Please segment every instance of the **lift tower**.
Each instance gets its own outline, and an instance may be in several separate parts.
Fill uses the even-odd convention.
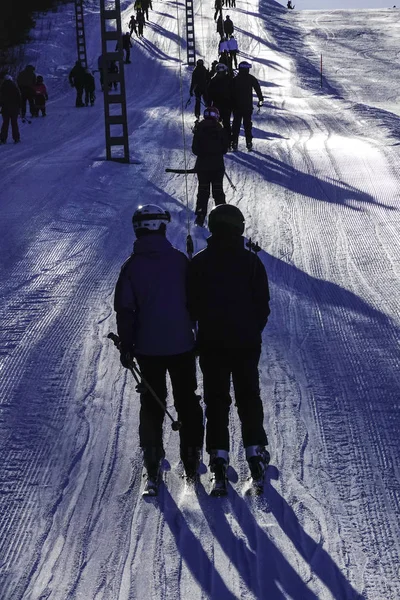
[[[80,60],[83,67],[87,69],[87,62],[86,45],[85,36],[84,21],[83,0],[75,0],[75,6],[76,28],[77,46],[77,50],[78,60]]]

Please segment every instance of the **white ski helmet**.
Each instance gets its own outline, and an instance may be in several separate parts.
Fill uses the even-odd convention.
[[[227,72],[228,70],[228,66],[222,63],[218,63],[215,68],[215,71],[218,72]]]
[[[163,223],[166,228],[166,224],[170,222],[171,218],[170,213],[157,205],[151,204],[146,205],[140,205],[133,214],[132,220],[134,232],[136,232],[140,229],[145,229],[151,231],[158,231]]]

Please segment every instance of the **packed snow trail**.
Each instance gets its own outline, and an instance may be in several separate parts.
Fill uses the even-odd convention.
[[[386,60],[398,51],[397,13],[390,11],[289,12],[272,0],[247,1],[228,11],[235,25],[242,57],[251,61],[267,102],[253,117],[254,152],[247,153],[241,136],[238,153],[227,156],[226,165],[237,191],[226,186],[227,200],[239,206],[246,217],[246,235],[260,243],[271,286],[271,316],[265,332],[260,374],[272,460],[264,499],[244,496],[249,474],[240,439],[240,426],[235,410],[231,415],[231,462],[227,499],[209,498],[210,476],[204,455],[198,495],[185,491],[177,436],[166,422],[164,480],[157,500],[142,499],[142,466],[138,443],[138,400],[131,374],[120,368],[118,354],[106,335],[115,328],[112,300],[119,268],[132,246],[131,215],[139,202],[156,202],[172,212],[169,239],[185,250],[187,211],[195,206],[196,179],[188,174],[189,199],[185,195],[185,176],[164,174],[165,166],[185,167],[182,136],[179,56],[184,55],[184,6],[171,1],[154,3],[143,41],[134,40],[131,63],[126,70],[131,153],[141,164],[125,165],[104,162],[104,131],[101,91],[93,108],[76,110],[67,75],[75,60],[74,11],[70,5],[38,22],[37,39],[27,46],[26,62],[33,62],[49,87],[48,117],[21,126],[22,144],[2,146],[0,157],[2,177],[0,347],[0,587],[2,600],[131,599],[336,599],[397,600],[400,596],[399,571],[400,473],[399,296],[400,278],[398,132],[394,85],[398,78],[396,62]],[[208,65],[215,59],[217,40],[212,8],[196,2],[196,49]],[[94,2],[87,6],[86,27],[88,55],[94,68],[100,51],[98,8]],[[186,148],[191,146],[192,104],[185,114]],[[319,89],[319,52],[324,51],[324,88]],[[189,89],[190,71],[182,67],[184,100]],[[197,250],[205,244],[204,236],[192,230]],[[134,6],[123,4],[123,24],[128,21]],[[384,36],[385,54],[379,51]]]

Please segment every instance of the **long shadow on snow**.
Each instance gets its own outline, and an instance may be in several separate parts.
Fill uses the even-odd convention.
[[[199,540],[188,526],[187,519],[177,505],[168,490],[166,486],[163,486],[162,495],[163,501],[159,503],[159,507],[170,530],[175,539],[177,549],[188,568],[201,587],[207,594],[211,598],[217,598],[221,600],[235,600],[235,597],[226,586],[221,576],[207,555]]]
[[[323,180],[316,176],[300,171],[272,156],[253,151],[252,153],[242,154],[230,154],[228,158],[241,166],[245,166],[263,176],[268,181],[298,194],[318,200],[346,206],[355,210],[361,210],[361,206],[367,204],[372,204],[383,207],[389,210],[396,210],[395,208],[378,202],[370,195],[348,184],[330,179]],[[358,203],[360,206],[356,206],[352,203]]]
[[[255,516],[250,510],[248,502],[238,494],[234,488],[230,486],[228,499],[217,499],[208,496],[201,485],[198,492],[199,504],[214,536],[254,596],[261,599],[282,600],[284,592],[294,600],[318,600],[316,594],[308,588],[307,584],[290,564],[271,538],[258,522]],[[282,530],[289,538],[297,550],[315,573],[331,591],[335,598],[355,599],[360,597],[344,577],[331,557],[302,528],[293,510],[271,485],[270,480],[279,478],[277,468],[271,466],[268,471],[267,490],[265,494],[269,507],[269,511],[273,514]],[[236,516],[236,521],[242,529],[245,540],[235,534],[227,517],[232,511]],[[261,515],[262,508],[258,507],[254,509]]]

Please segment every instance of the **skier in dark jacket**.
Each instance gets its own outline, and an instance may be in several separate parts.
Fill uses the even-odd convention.
[[[138,37],[143,37],[143,33],[145,24],[145,18],[144,14],[142,10],[138,10],[136,19],[138,31]]]
[[[134,15],[131,16],[131,17],[128,25],[130,29],[130,36],[132,37],[133,33],[134,31],[136,35],[138,34],[137,29],[137,25],[136,20]]]
[[[133,253],[123,266],[116,286],[114,306],[116,312],[118,332],[121,344],[121,364],[128,369],[134,355],[139,365],[140,371],[164,404],[167,396],[166,375],[168,371],[171,380],[175,407],[181,424],[180,435],[180,454],[188,478],[196,477],[204,434],[202,410],[195,392],[197,387],[193,327],[187,308],[186,282],[188,263],[187,257],[171,245],[165,235],[170,218],[169,213],[158,206],[152,204],[138,207],[133,216],[133,226],[136,236]],[[160,462],[164,456],[162,428],[165,414],[147,389],[141,395],[139,435],[149,479],[157,479]]]
[[[121,45],[123,50],[125,50],[125,63],[127,64],[131,63],[130,58],[130,51],[132,47],[131,36],[130,32],[129,31],[122,35]],[[118,50],[120,46],[119,42],[118,41],[115,48],[116,52]]]
[[[239,71],[237,76],[233,79],[232,84],[233,115],[232,132],[232,149],[237,151],[239,135],[242,119],[245,133],[247,150],[252,150],[252,123],[251,118],[253,110],[253,89],[256,93],[259,101],[258,106],[261,106],[264,100],[258,80],[248,72],[252,65],[246,61],[242,61],[239,65]]]
[[[229,39],[233,33],[234,31],[234,26],[232,21],[229,16],[230,15],[227,15],[224,21],[224,28],[225,36]]]
[[[222,13],[218,18],[216,25],[217,25],[217,33],[219,33],[221,40],[224,36],[224,23],[222,15]]]
[[[85,71],[84,89],[85,91],[85,106],[89,106],[89,102],[92,107],[95,101],[95,80],[93,74],[88,67]]]
[[[69,75],[69,79],[70,85],[76,89],[76,107],[81,107],[85,106],[82,100],[85,83],[85,69],[82,65],[81,61],[77,60]]]
[[[48,99],[48,94],[46,86],[44,82],[43,76],[37,75],[36,83],[33,88],[34,90],[34,98],[35,116],[38,117],[40,111],[42,114],[42,116],[46,116],[46,103]]]
[[[198,179],[198,189],[196,207],[196,218],[195,223],[200,226],[203,226],[207,213],[207,209],[211,185],[212,195],[216,205],[225,203],[225,195],[223,189],[223,179],[225,171],[224,160],[224,155],[228,151],[229,143],[229,139],[225,131],[219,122],[220,115],[217,107],[210,107],[205,109],[204,113],[204,120],[199,123],[194,133],[192,145],[192,151],[197,157],[195,168]]]
[[[228,73],[228,67],[224,64],[218,63],[216,66],[216,74],[211,80],[209,84],[207,93],[210,104],[218,108],[223,126],[227,134],[229,141],[231,138],[231,125],[230,121],[232,109],[232,81],[231,77]]]
[[[17,78],[17,83],[19,87],[21,94],[21,115],[23,119],[26,115],[26,104],[28,101],[31,116],[33,117],[35,113],[34,100],[34,91],[33,87],[36,83],[35,67],[31,65],[27,65],[19,74]]]
[[[237,408],[242,426],[242,439],[252,476],[258,480],[262,477],[270,456],[265,448],[268,443],[263,424],[263,406],[260,396],[258,366],[261,350],[262,332],[267,322],[270,311],[268,278],[264,267],[257,255],[245,249],[242,235],[244,231],[244,217],[240,210],[232,205],[226,204],[214,207],[209,216],[209,228],[212,235],[207,241],[207,247],[194,256],[189,266],[188,281],[188,303],[190,314],[198,326],[197,345],[203,377],[204,400],[206,405],[207,430],[206,435],[206,449],[210,456],[211,471],[215,472],[216,482],[224,486],[226,469],[229,462],[229,440],[230,380],[232,376]]]
[[[216,21],[219,13],[221,19],[222,21],[222,12],[223,0],[215,0],[214,6],[215,10],[214,17],[214,21]]]
[[[18,124],[18,118],[21,108],[21,93],[19,88],[10,75],[4,72],[0,74],[0,103],[2,118],[3,121],[0,133],[0,143],[5,144],[7,140],[9,127],[11,121],[12,136],[15,143],[20,142],[20,134]]]
[[[195,103],[194,112],[196,119],[199,119],[201,111],[201,99],[203,98],[205,104],[207,104],[207,88],[209,80],[209,73],[208,69],[204,65],[204,61],[200,59],[196,61],[196,66],[193,71],[191,80],[190,91],[190,96],[195,95]]]

